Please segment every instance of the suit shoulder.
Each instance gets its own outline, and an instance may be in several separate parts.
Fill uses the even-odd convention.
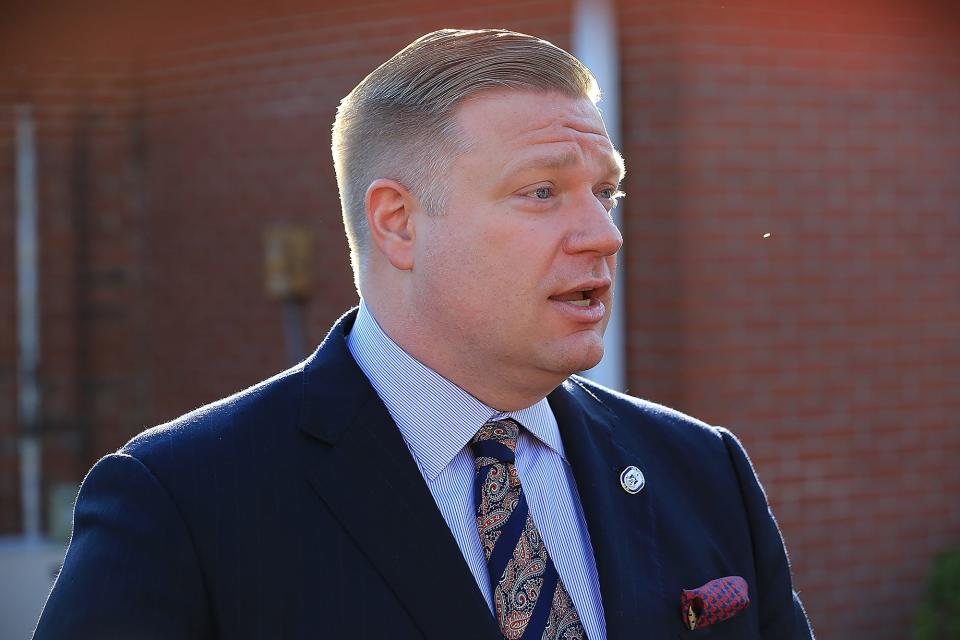
[[[234,394],[193,410],[170,421],[148,429],[135,436],[118,451],[145,461],[155,457],[156,452],[187,447],[194,449],[207,445],[216,446],[227,438],[236,437],[252,430],[271,428],[283,424],[295,424],[299,415],[301,395],[301,376],[304,364],[299,364]]]
[[[605,410],[612,413],[618,428],[631,432],[643,431],[650,435],[681,439],[685,441],[702,441],[720,444],[725,434],[730,433],[722,427],[714,426],[675,409],[614,390],[580,376],[571,376],[567,382],[568,388],[588,406],[593,405],[593,410]]]

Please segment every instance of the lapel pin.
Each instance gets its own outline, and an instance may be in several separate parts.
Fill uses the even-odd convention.
[[[620,480],[622,488],[629,494],[636,494],[644,488],[645,484],[645,479],[643,473],[635,466],[627,466],[621,473]]]

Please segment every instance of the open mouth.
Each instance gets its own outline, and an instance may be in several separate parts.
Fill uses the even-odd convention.
[[[583,289],[549,297],[552,300],[568,303],[581,307],[590,307],[594,300],[594,293],[598,290],[594,289]]]

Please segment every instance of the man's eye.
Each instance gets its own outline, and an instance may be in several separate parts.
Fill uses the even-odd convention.
[[[620,198],[622,198],[625,194],[614,187],[606,187],[597,192],[598,199],[599,198],[606,201],[608,206],[612,208],[616,206]]]
[[[550,198],[552,194],[552,189],[549,187],[543,186],[545,187],[540,187],[534,190],[532,193],[535,198],[543,200]]]

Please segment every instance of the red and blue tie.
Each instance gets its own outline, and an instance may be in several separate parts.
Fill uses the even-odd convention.
[[[486,422],[471,442],[475,460],[475,503],[477,507],[477,525],[488,568],[497,618],[503,637],[509,640],[584,640],[586,636],[583,626],[531,516],[515,466],[515,454],[520,425],[511,418]]]

